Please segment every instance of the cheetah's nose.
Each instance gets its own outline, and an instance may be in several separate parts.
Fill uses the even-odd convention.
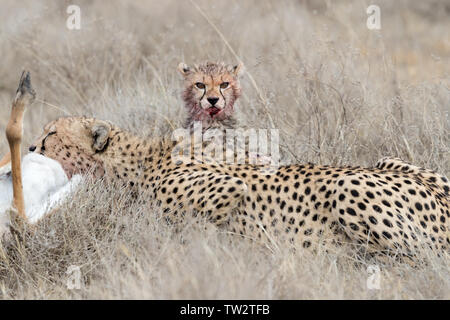
[[[215,97],[210,97],[206,99],[208,100],[208,102],[213,106],[218,102],[219,98]]]
[[[36,146],[32,145],[29,147],[29,151],[32,152],[34,152],[36,150]]]

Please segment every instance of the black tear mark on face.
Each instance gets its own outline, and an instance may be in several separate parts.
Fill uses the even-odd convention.
[[[46,151],[45,145],[46,139],[50,136],[56,134],[56,130],[55,132],[51,132],[47,134],[44,138],[42,142],[42,144],[40,152],[41,155],[44,155],[45,149]]]
[[[219,87],[219,91],[224,101],[224,109],[227,105],[227,102],[225,97],[222,91],[222,89],[224,90],[228,87],[229,83],[227,82],[226,81],[227,85],[227,87],[226,88],[222,88],[222,84],[225,82],[223,82],[223,78],[222,75],[220,79],[221,81],[222,82]]]
[[[203,93],[200,99],[199,100],[200,106],[201,104],[201,102],[204,97],[206,93],[206,87],[204,84],[202,91],[203,89]],[[203,83],[201,84],[203,84],[205,80],[203,76],[202,82],[203,80]]]

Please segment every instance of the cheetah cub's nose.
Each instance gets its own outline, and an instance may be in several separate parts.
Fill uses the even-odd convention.
[[[36,146],[32,145],[29,147],[29,151],[32,152],[34,152],[36,150]]]
[[[206,99],[208,100],[208,102],[213,106],[218,102],[219,98],[215,97],[210,97]]]

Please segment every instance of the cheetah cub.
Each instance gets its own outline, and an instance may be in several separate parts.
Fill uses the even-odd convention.
[[[235,116],[234,104],[241,94],[241,89],[239,79],[243,70],[243,65],[239,64],[234,66],[218,63],[206,62],[206,63],[190,67],[183,63],[179,64],[178,69],[184,78],[185,90],[184,88],[183,98],[188,115],[184,125],[185,128],[192,128],[194,122],[201,122],[202,126],[203,132],[210,129],[228,129],[235,128],[237,124]]]
[[[227,134],[226,129],[237,129],[243,125],[235,116],[234,104],[241,94],[241,88],[239,80],[244,68],[242,63],[233,66],[222,63],[217,63],[207,62],[201,65],[197,65],[192,68],[183,63],[179,64],[178,69],[183,76],[185,81],[185,89],[183,94],[183,98],[188,114],[183,128],[191,129],[191,134],[194,130],[194,123],[201,121],[203,137],[203,150],[209,146],[210,150],[215,146],[223,147],[224,154],[230,151],[234,156],[234,162],[239,163],[267,164],[271,161],[270,157],[263,156],[255,152],[249,152],[248,140],[242,138],[234,137],[230,145],[230,140],[224,141]],[[244,150],[243,154],[236,150]],[[214,141],[214,137],[219,140]]]

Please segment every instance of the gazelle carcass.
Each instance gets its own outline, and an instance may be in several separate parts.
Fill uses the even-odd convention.
[[[10,150],[0,161],[0,236],[7,232],[10,219],[9,213],[11,209],[17,212],[20,219],[31,224],[35,223],[67,196],[81,180],[81,175],[75,175],[69,180],[61,165],[56,161],[35,153],[30,153],[21,158],[21,145],[23,130],[23,119],[25,111],[35,101],[35,93],[31,85],[29,72],[24,71],[21,78],[12,107],[10,118],[6,130],[6,134]]]

